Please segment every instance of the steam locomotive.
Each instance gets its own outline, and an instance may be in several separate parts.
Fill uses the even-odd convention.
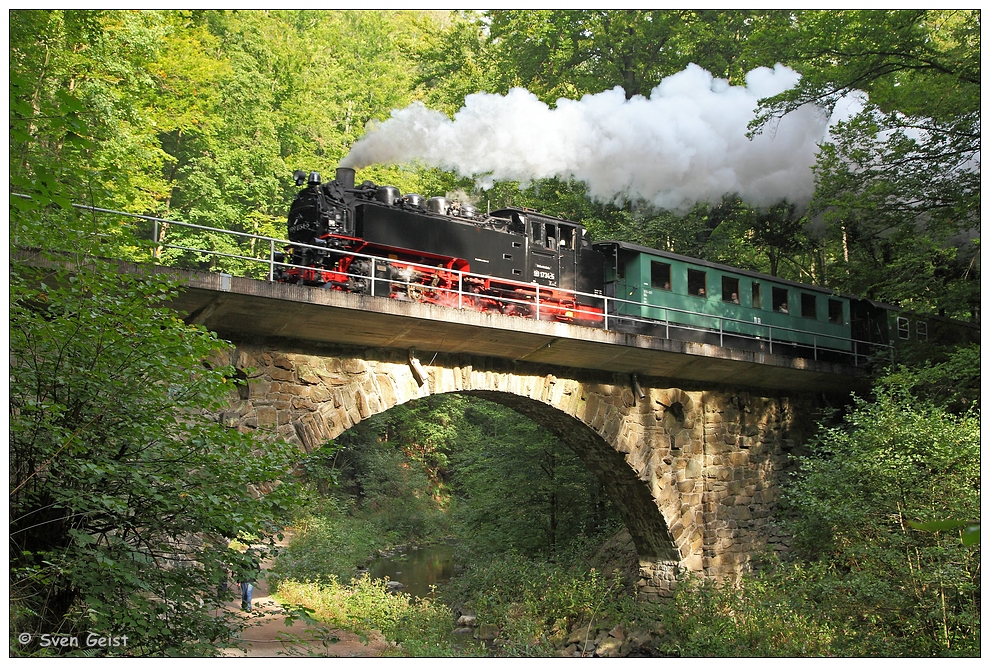
[[[943,339],[978,340],[980,331],[975,326],[916,316],[889,305],[841,295],[818,287],[618,241],[593,242],[582,225],[525,208],[508,207],[482,214],[473,206],[443,197],[426,198],[367,181],[355,186],[355,170],[339,167],[334,180],[323,184],[319,173],[294,172],[296,186],[303,186],[288,211],[288,248],[277,259],[276,280],[430,304],[622,330],[782,354],[856,362],[883,348],[912,341],[926,343],[931,333]]]
[[[442,197],[425,198],[415,193],[402,196],[394,186],[378,186],[368,180],[355,187],[353,169],[339,168],[334,181],[322,184],[319,173],[295,172],[296,185],[307,184],[293,202],[288,217],[288,240],[309,246],[289,246],[279,280],[412,301],[560,321],[593,324],[603,321],[602,303],[592,297],[603,294],[603,257],[593,248],[584,226],[521,208],[505,208],[482,215],[475,207]]]

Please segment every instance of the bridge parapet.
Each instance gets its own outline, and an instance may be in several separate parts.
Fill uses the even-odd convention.
[[[213,273],[156,267],[158,271],[173,273],[185,281],[188,287],[172,305],[188,314],[187,319],[228,337],[296,340],[312,344],[336,344],[418,350],[423,355],[444,352],[458,352],[521,362],[547,364],[571,371],[606,371],[666,378],[698,387],[731,386],[797,392],[842,393],[867,386],[865,369],[846,365],[693,342],[463,310],[282,283],[274,283]]]

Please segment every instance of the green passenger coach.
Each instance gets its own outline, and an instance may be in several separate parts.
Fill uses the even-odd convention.
[[[607,316],[636,329],[650,330],[658,326],[665,328],[667,337],[782,353],[798,348],[828,356],[828,350],[857,353],[852,347],[850,299],[823,288],[623,242],[605,241],[593,244],[605,257],[605,277],[606,295],[614,298]]]

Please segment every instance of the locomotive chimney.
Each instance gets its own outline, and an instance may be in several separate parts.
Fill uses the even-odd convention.
[[[336,180],[344,189],[353,189],[355,181],[355,170],[350,168],[340,167],[336,171]]]

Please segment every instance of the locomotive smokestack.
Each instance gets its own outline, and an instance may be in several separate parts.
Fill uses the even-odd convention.
[[[350,168],[340,167],[336,171],[336,179],[339,184],[346,189],[353,189],[355,182],[355,170]]]

